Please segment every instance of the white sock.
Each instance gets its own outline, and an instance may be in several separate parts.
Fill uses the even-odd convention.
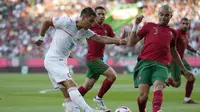
[[[68,89],[68,92],[70,97],[73,102],[77,105],[85,112],[92,112],[93,110],[85,101],[80,93],[76,87],[72,87]]]
[[[65,111],[66,112],[80,112],[79,108],[75,103],[71,101],[68,101],[62,104],[65,106],[63,106]]]
[[[96,99],[103,99],[101,98],[97,96],[96,95]]]
[[[186,102],[190,100],[192,98],[186,97],[184,99],[185,103]]]
[[[64,102],[63,105],[65,112],[73,112],[73,102],[71,101],[66,101],[68,102]]]

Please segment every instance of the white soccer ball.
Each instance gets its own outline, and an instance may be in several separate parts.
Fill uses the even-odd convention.
[[[125,106],[122,106],[118,108],[114,111],[117,112],[132,112],[129,108]]]

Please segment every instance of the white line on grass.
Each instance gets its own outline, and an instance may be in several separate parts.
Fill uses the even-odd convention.
[[[38,93],[42,94],[46,94],[45,93],[53,91],[57,91],[59,89],[44,89],[46,90],[42,90]]]

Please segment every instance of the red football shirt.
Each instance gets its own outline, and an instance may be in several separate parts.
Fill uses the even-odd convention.
[[[96,59],[97,58],[103,59],[105,47],[105,44],[102,44],[91,39],[89,39],[87,40],[88,44],[88,52],[86,56],[86,59],[87,61]],[[114,37],[115,35],[113,31],[113,30],[110,25],[106,24],[99,25],[95,22],[91,28],[90,29],[95,32],[95,33],[99,35],[104,36]]]
[[[188,45],[188,33],[183,31],[180,29],[177,30],[177,35],[176,48],[182,60],[184,57],[184,52]]]
[[[170,49],[170,43],[173,42],[175,42],[172,44],[175,44],[176,36],[176,30],[173,29],[168,26],[166,26],[149,22],[150,23],[147,23],[141,28],[137,34],[140,38],[144,38],[144,45],[140,54],[138,58],[140,60],[147,60],[159,62],[166,65],[170,65],[169,64],[171,58]]]

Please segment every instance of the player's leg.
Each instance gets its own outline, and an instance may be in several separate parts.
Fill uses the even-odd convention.
[[[151,76],[152,70],[150,66],[149,67],[145,66],[149,63],[144,61],[139,61],[136,67],[135,66],[134,77],[134,84],[136,88],[139,88],[139,96],[137,100],[138,104],[138,108],[139,112],[145,112],[147,100],[148,100],[148,96],[150,87],[152,85],[151,82]],[[139,68],[141,69],[136,69]]]
[[[96,69],[92,69],[95,71],[99,74],[103,74],[105,77],[106,75],[106,77],[103,82],[98,93],[93,99],[93,100],[98,106],[99,107],[102,109],[107,109],[107,108],[102,99],[103,97],[110,88],[116,79],[117,74],[113,69],[113,68],[108,66],[108,65],[103,62],[103,60],[99,59],[97,59],[92,62],[97,66]]]
[[[72,101],[68,93],[66,88],[60,88],[60,89],[62,92],[65,98],[64,103],[62,105],[65,111],[66,112],[80,112],[80,110],[78,106],[73,102]]]
[[[51,78],[52,83],[57,84],[54,86],[60,87],[58,88],[63,88],[64,85],[64,89],[65,87],[72,101],[76,104],[83,110],[85,111],[83,112],[92,112],[93,110],[85,101],[82,96],[79,92],[76,86],[76,85],[73,80],[69,73],[69,71],[67,67],[67,66],[64,61],[45,61],[45,67],[50,74],[48,75],[51,75],[52,79]]]
[[[154,68],[154,73],[152,75],[152,81],[153,85],[154,97],[152,103],[152,112],[155,112],[162,111],[160,110],[162,105],[163,99],[163,90],[166,86],[167,81],[168,77],[168,67],[164,65],[160,64],[157,64]]]
[[[103,75],[106,76],[106,80],[105,78],[100,89],[97,96],[99,98],[103,98],[104,94],[108,91],[114,82],[115,82],[117,74],[113,68],[111,67],[107,68],[109,66],[106,66],[106,67],[107,69],[103,72]]]
[[[56,80],[53,78],[54,74],[50,72],[48,72],[48,73],[50,80],[52,83],[55,89],[59,89],[59,87],[64,96],[65,97],[64,102],[62,105],[64,109],[65,112],[74,112],[72,111],[76,112],[80,112],[80,109],[79,108],[75,108],[77,107],[73,101],[72,103],[72,100],[70,98],[66,88],[63,86],[59,84],[57,84]]]
[[[102,74],[107,77],[105,78],[98,93],[93,99],[94,103],[95,101],[98,106],[99,107],[102,109],[107,109],[107,108],[103,101],[103,97],[110,88],[116,79],[116,77],[117,73],[114,71],[112,67],[108,67],[110,68],[107,68],[105,72]]]
[[[168,78],[168,84],[172,86],[173,87],[174,87],[178,88],[181,84],[181,70],[179,66],[174,62],[171,62],[170,65],[170,73],[169,73],[171,77]]]
[[[87,68],[88,66],[88,72],[87,70],[86,77],[87,77],[85,82],[79,89],[80,93],[82,93],[82,95],[83,95],[92,88],[94,84],[98,79],[100,76],[100,74],[106,74],[106,76],[108,76],[103,82],[101,87],[99,91],[97,96],[95,96],[93,100],[97,105],[99,108],[103,109],[107,109],[107,108],[104,103],[102,99],[104,94],[108,91],[111,86],[116,78],[116,76],[110,76],[111,73],[112,74],[116,75],[116,72],[102,61],[101,59],[94,59],[96,60],[86,62]],[[107,75],[108,73],[109,75]]]
[[[148,96],[150,87],[148,84],[139,84],[139,95],[138,100],[137,98],[139,112],[146,112],[145,108],[146,110],[146,104],[148,100]]]
[[[95,84],[99,77],[98,73],[97,75],[94,74],[96,73],[91,70],[90,71],[90,67],[88,67],[88,69],[86,73],[86,78],[84,84],[79,87],[78,89],[82,96],[84,96],[91,88],[92,90],[93,85]],[[92,77],[92,76],[96,76],[97,77]]]
[[[195,80],[194,74],[193,76],[188,76],[184,74],[184,75],[187,80],[186,86],[185,89],[185,94],[184,103],[194,104],[198,104],[190,98],[193,88]],[[187,70],[191,71],[192,69],[190,65],[188,64],[186,60],[183,60],[183,63]]]

